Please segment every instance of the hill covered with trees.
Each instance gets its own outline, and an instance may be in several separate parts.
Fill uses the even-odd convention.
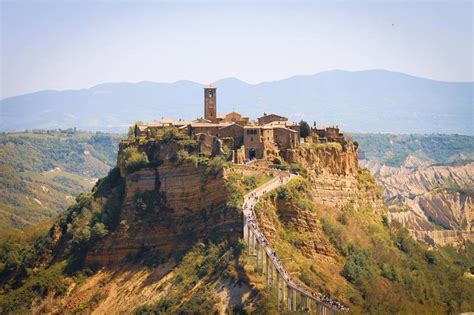
[[[39,222],[45,219],[52,219],[74,202],[75,196],[82,192],[89,191],[97,179],[104,176],[115,163],[118,140],[121,136],[117,134],[94,133],[88,132],[68,132],[52,131],[48,132],[34,133],[28,132],[0,135],[0,225],[2,229],[9,228],[20,229]]]

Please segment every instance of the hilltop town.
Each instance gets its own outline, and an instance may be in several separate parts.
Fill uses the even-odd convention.
[[[338,128],[296,123],[276,114],[265,114],[255,120],[234,112],[221,116],[217,114],[217,88],[207,86],[204,90],[204,117],[191,121],[163,119],[146,124],[136,123],[129,131],[128,138],[120,142],[115,167],[87,193],[78,195],[74,204],[60,215],[49,230],[30,243],[3,245],[4,260],[0,261],[0,313],[70,313],[203,314],[304,312],[314,314],[350,312],[357,313],[451,313],[472,309],[474,287],[465,276],[472,250],[463,258],[456,253],[456,266],[442,257],[449,252],[435,253],[424,245],[415,242],[401,225],[389,221],[380,190],[369,171],[359,168],[357,143],[342,134]],[[84,146],[89,153],[94,142],[99,148],[112,146],[97,135]],[[420,272],[413,278],[413,269]],[[35,139],[44,135],[32,134]],[[445,300],[436,299],[444,294]]]
[[[217,88],[211,85],[204,88],[204,117],[190,121],[181,119],[177,120],[162,119],[145,124],[135,124],[133,131],[135,138],[155,139],[161,130],[171,127],[175,127],[182,133],[199,141],[199,152],[215,155],[222,151],[223,145],[231,150],[231,160],[236,164],[241,164],[254,160],[262,160],[271,161],[279,157],[288,163],[294,163],[296,150],[302,142],[317,143],[335,142],[340,143],[344,149],[348,143],[338,127],[317,127],[315,121],[308,136],[301,137],[301,127],[299,123],[290,121],[285,117],[272,113],[266,113],[254,120],[234,111],[223,115],[217,114]]]

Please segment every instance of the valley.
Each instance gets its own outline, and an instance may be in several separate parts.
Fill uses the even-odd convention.
[[[79,193],[90,191],[97,179],[106,175],[115,162],[118,140],[122,137],[118,134],[110,134],[75,131],[59,131],[41,132],[37,131],[6,134],[0,135],[0,228],[23,229],[43,221],[50,221],[72,204]]]

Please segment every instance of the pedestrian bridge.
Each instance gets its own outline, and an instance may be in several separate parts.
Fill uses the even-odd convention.
[[[347,312],[349,309],[341,304],[321,294],[308,291],[295,282],[285,268],[263,233],[259,228],[253,209],[259,198],[268,192],[285,184],[297,175],[281,172],[274,179],[251,192],[244,197],[244,202],[243,235],[247,243],[248,255],[256,258],[256,272],[265,276],[265,285],[269,288],[276,291],[277,298],[280,309],[290,311],[303,311],[313,313],[320,315],[335,314],[339,312]]]

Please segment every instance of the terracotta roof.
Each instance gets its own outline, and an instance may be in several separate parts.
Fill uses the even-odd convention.
[[[203,118],[202,118],[198,118],[194,120],[190,123],[205,122],[211,123],[211,121]]]
[[[154,127],[159,127],[172,125],[179,126],[185,125],[191,123],[191,121],[183,120],[161,119],[163,120],[158,120],[152,121],[147,124],[147,126]]]
[[[265,126],[274,126],[272,127],[281,126],[294,126],[298,125],[298,123],[289,121],[275,121],[265,124]]]
[[[263,116],[259,117],[259,119],[262,118],[270,116],[274,116],[287,119],[289,118],[280,115],[269,113],[271,114],[264,114]]]
[[[245,128],[244,127],[238,124],[234,123],[231,124],[227,125],[226,125],[220,128],[221,129],[232,127],[237,126],[241,128]]]
[[[282,129],[293,133],[297,133],[297,131],[292,129],[287,128],[282,126],[277,126],[279,127],[273,127],[273,129]]]
[[[228,125],[230,124],[224,123],[202,123],[198,122],[196,123],[190,123],[189,125],[192,127],[223,127]]]

